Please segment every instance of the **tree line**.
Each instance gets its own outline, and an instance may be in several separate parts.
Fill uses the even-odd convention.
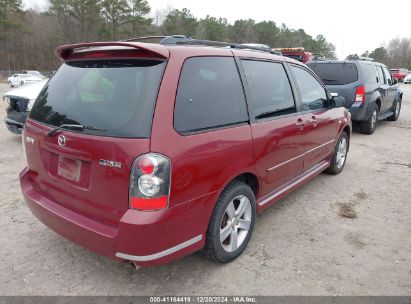
[[[346,57],[348,59],[354,59],[360,57],[370,57],[377,61],[385,64],[390,68],[406,68],[411,70],[411,38],[394,38],[385,46],[381,46],[377,48],[372,51],[366,51],[359,56],[358,54],[352,54]]]
[[[151,13],[151,8],[146,0],[49,0],[49,6],[46,11],[24,10],[22,4],[22,0],[0,0],[0,70],[9,70],[13,71],[22,69],[53,70],[57,68],[59,64],[53,53],[58,45],[91,41],[99,41],[118,40],[141,36],[183,34],[194,38],[243,43],[259,43],[268,45],[272,47],[303,47],[307,50],[331,58],[335,58],[335,47],[321,35],[314,37],[308,34],[302,28],[297,30],[289,28],[284,24],[278,25],[273,21],[267,21],[257,22],[252,19],[245,19],[237,20],[231,24],[226,19],[209,16],[200,19],[193,16],[189,9],[176,9],[168,8]]]

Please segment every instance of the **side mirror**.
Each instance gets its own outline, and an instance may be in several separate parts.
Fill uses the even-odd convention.
[[[393,84],[397,84],[398,83],[398,79],[394,77],[393,80]]]
[[[331,100],[332,102],[332,107],[334,108],[343,107],[345,104],[345,98],[341,96],[333,96]]]

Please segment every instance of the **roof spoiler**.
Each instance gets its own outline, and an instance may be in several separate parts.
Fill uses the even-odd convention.
[[[64,61],[69,60],[70,56],[76,53],[88,52],[97,51],[105,51],[99,48],[108,47],[124,47],[131,48],[153,54],[157,57],[165,59],[169,58],[169,54],[168,50],[164,47],[156,44],[140,43],[136,42],[91,42],[89,43],[83,43],[67,45],[60,46],[56,48],[55,53],[56,57]]]

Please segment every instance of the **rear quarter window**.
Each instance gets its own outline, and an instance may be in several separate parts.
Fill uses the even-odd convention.
[[[353,63],[308,63],[307,66],[311,68],[320,78],[324,84],[329,85],[343,85],[355,82],[358,80],[358,71],[357,66]]]
[[[360,67],[361,67],[362,75],[364,83],[377,83],[377,75],[376,71],[373,66],[374,65],[368,64],[361,64]]]
[[[195,57],[187,60],[184,64],[181,74],[176,98],[174,116],[174,128],[179,132],[183,134],[188,134],[192,132],[197,132],[206,131],[210,129],[232,125],[248,121],[248,116],[243,89],[235,62],[232,57]]]

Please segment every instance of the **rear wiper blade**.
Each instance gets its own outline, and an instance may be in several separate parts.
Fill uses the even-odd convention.
[[[50,137],[54,135],[58,130],[63,129],[74,129],[89,130],[102,131],[106,131],[108,130],[96,128],[92,126],[83,125],[73,124],[63,124],[59,126],[54,128],[45,135]]]

